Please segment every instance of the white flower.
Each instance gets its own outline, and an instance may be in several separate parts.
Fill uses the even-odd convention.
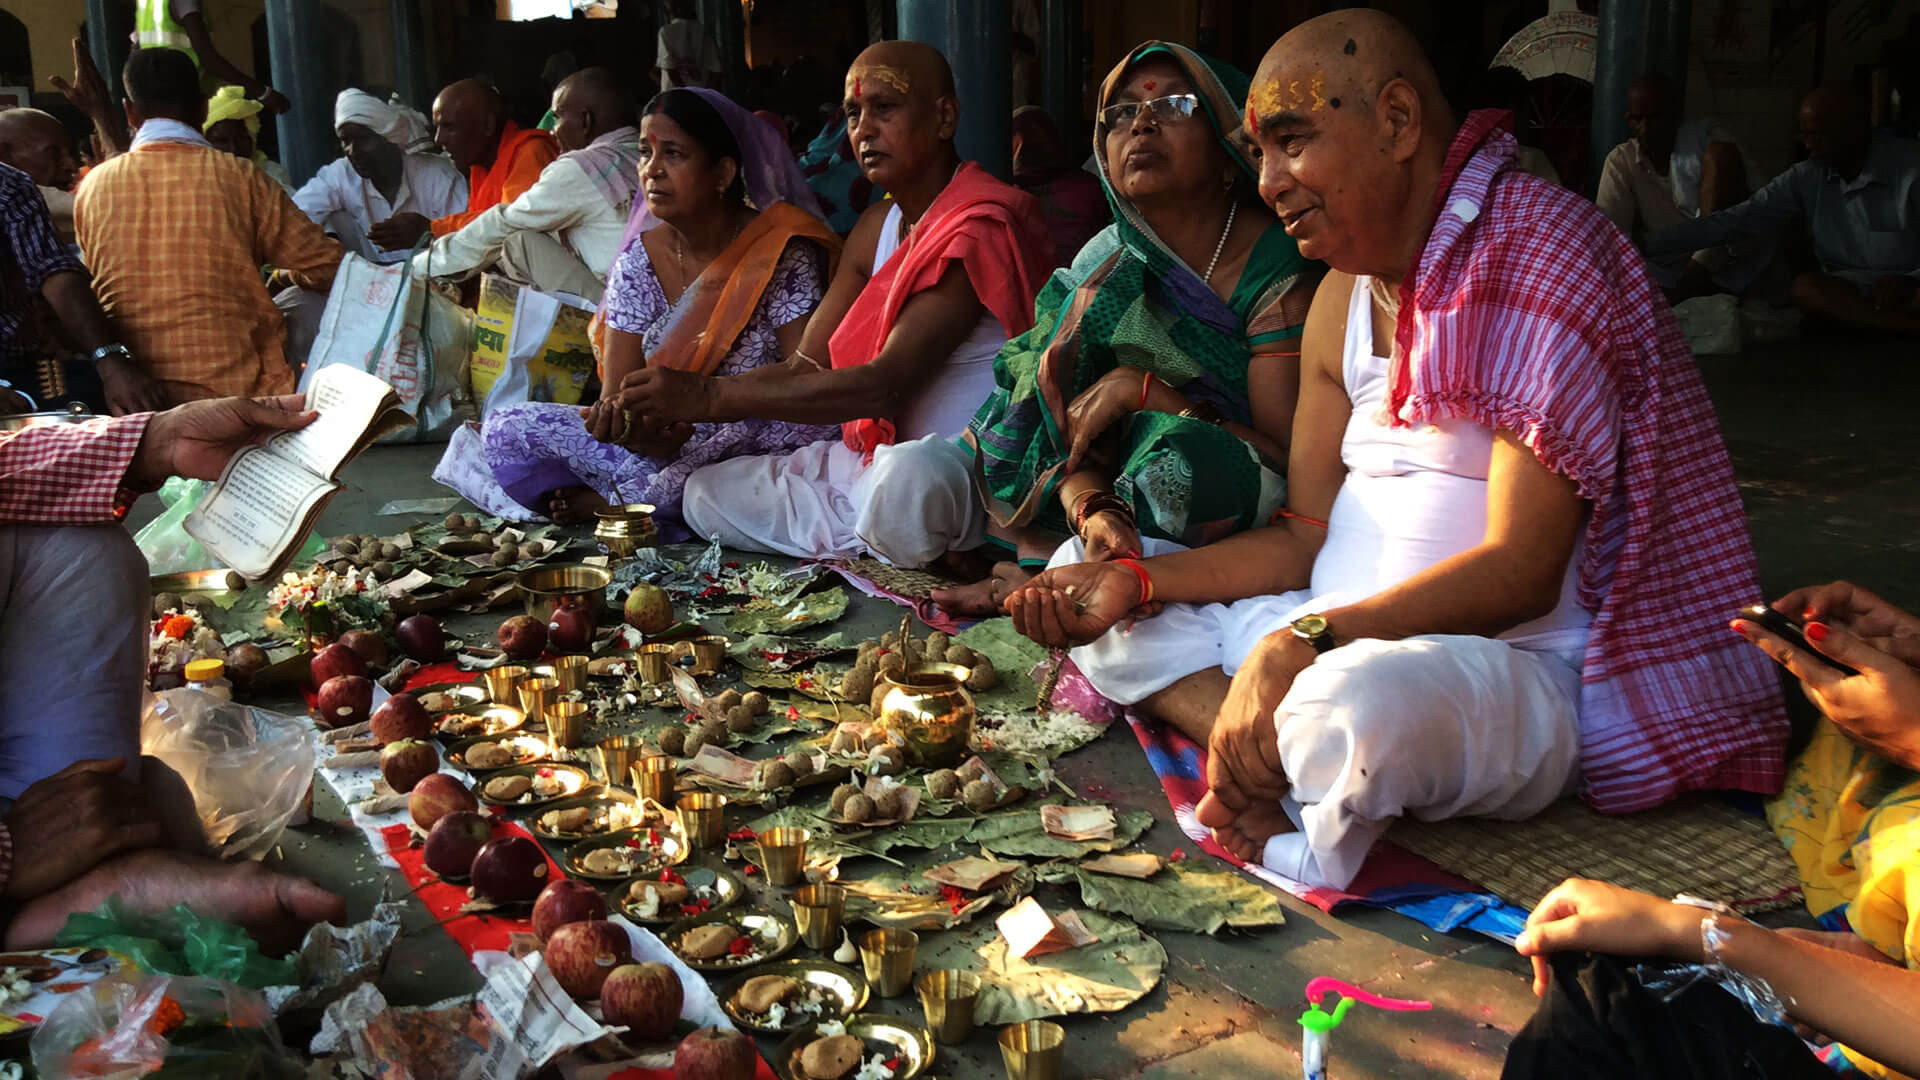
[[[833,1037],[847,1034],[844,1021],[837,1019],[823,1022],[817,1026],[817,1034],[821,1037]]]
[[[787,1016],[787,1010],[784,1004],[776,1002],[769,1009],[767,1013],[767,1025],[774,1027],[784,1026]]]
[[[893,1080],[895,1073],[893,1069],[887,1068],[884,1063],[886,1059],[876,1053],[871,1059],[864,1064],[856,1075],[854,1080]]]

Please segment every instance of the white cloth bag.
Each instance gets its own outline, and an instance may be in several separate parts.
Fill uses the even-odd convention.
[[[474,415],[466,375],[472,343],[471,313],[433,292],[424,280],[410,275],[408,262],[380,266],[353,254],[347,254],[336,276],[299,389],[306,392],[315,373],[326,365],[347,363],[375,375],[393,387],[407,411],[415,416],[417,425],[386,437],[387,442],[443,442],[458,425]]]

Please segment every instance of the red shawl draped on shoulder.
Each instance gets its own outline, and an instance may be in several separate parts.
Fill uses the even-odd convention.
[[[913,295],[938,283],[949,261],[960,260],[978,298],[1012,338],[1032,327],[1034,298],[1053,266],[1053,245],[1037,203],[1027,194],[994,178],[979,165],[969,162],[962,165],[913,230],[907,241],[874,273],[830,339],[831,367],[842,368],[868,363],[878,354],[902,308]],[[895,431],[890,419],[870,418],[843,423],[843,440],[870,459],[875,447],[894,443]]]
[[[1399,425],[1460,418],[1516,433],[1550,469],[1573,480],[1592,508],[1579,570],[1579,601],[1594,616],[1583,667],[1582,766],[1586,799],[1603,812],[1632,812],[1696,789],[1779,790],[1788,728],[1777,672],[1766,657],[1725,628],[1738,608],[1761,599],[1744,513],[1711,400],[1668,304],[1647,278],[1641,256],[1595,207],[1574,193],[1517,170],[1507,112],[1473,112],[1448,150],[1432,232],[1403,287],[1387,413]]]

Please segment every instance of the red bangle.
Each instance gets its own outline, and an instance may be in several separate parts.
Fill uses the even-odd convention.
[[[1154,590],[1152,580],[1149,574],[1140,562],[1131,558],[1120,558],[1113,561],[1130,569],[1136,577],[1141,587],[1141,596],[1136,606],[1148,604],[1152,601]]]
[[[1144,371],[1143,376],[1139,403],[1136,408],[1136,412],[1145,411],[1151,383],[1154,378],[1152,371]]]

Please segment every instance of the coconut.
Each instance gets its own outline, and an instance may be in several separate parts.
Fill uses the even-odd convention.
[[[929,796],[940,799],[952,799],[959,796],[962,784],[956,772],[950,769],[941,769],[927,775],[924,783]]]
[[[993,808],[998,798],[995,788],[984,780],[977,779],[968,782],[963,790],[963,801],[967,808],[976,812],[983,812]]]

